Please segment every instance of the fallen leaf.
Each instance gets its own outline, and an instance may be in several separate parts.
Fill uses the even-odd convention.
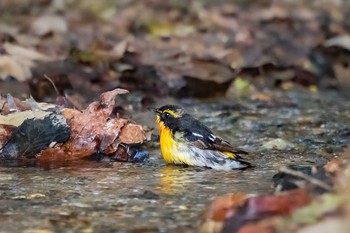
[[[116,59],[118,59],[122,58],[127,50],[128,46],[128,41],[126,40],[124,40],[120,42],[115,45],[111,51],[112,56]]]
[[[41,119],[28,119],[24,120],[22,124],[15,129],[11,135],[11,136],[2,147],[0,151],[0,158],[11,159],[16,159],[21,157],[30,158],[35,158],[39,152],[48,147],[58,143],[63,143],[69,138],[70,134],[70,130],[66,122],[66,120],[63,116],[59,114],[51,113],[51,114]]]
[[[115,103],[115,97],[120,94],[125,94],[129,91],[122,89],[115,89],[115,90],[103,93],[100,96],[100,100],[92,103],[84,110],[81,112],[77,110],[69,109],[63,109],[62,113],[66,118],[71,130],[71,137],[65,144],[59,147],[42,151],[38,159],[41,160],[52,160],[54,155],[60,154],[54,158],[60,159],[73,160],[78,158],[82,158],[90,156],[95,153],[100,153],[111,154],[117,151],[120,143],[130,144],[137,143],[141,143],[145,140],[146,135],[141,126],[131,123],[128,119],[120,118],[114,118],[110,119]]]
[[[15,126],[9,125],[0,124],[0,148],[4,147],[3,146],[9,139],[16,128]]]
[[[203,220],[210,219],[217,221],[222,221],[226,219],[228,217],[232,215],[232,210],[236,207],[243,204],[246,200],[248,198],[253,196],[245,193],[236,193],[234,194],[230,194],[216,198],[206,209],[202,216]]]
[[[313,225],[310,225],[302,228],[296,231],[296,233],[327,233],[332,232],[343,233],[350,232],[347,230],[349,230],[344,224],[343,220],[339,218],[334,218],[336,217],[332,218],[327,218]]]
[[[305,189],[298,189],[278,195],[269,195],[252,197],[247,199],[244,204],[236,208],[233,214],[225,221],[222,233],[238,232],[238,230],[248,222],[252,221],[256,221],[267,218],[275,216],[281,216],[291,214],[295,210],[308,204],[312,199]]]
[[[30,70],[23,67],[22,67],[20,63],[12,57],[8,55],[3,55],[1,56],[0,57],[0,79],[4,80],[8,78],[9,77],[13,77],[20,81],[24,81],[31,77],[31,75]]]
[[[243,193],[234,193],[236,194],[231,194],[223,196],[217,198],[207,207],[202,216],[202,219],[199,231],[201,233],[211,233],[220,232],[223,226],[224,221],[231,216],[234,212],[236,207],[243,204],[250,195]]]
[[[21,111],[23,112],[18,112],[3,116],[4,115],[0,115],[0,124],[7,125],[18,126],[22,124],[26,119],[31,119],[35,118],[37,119],[41,119],[49,115],[50,113],[51,112],[39,111],[35,111],[37,112],[31,111]]]
[[[255,224],[253,223],[251,224],[249,223],[245,225],[240,229],[239,228],[238,233],[271,233],[275,233],[275,230],[271,223],[266,223],[265,225],[263,221]]]
[[[7,53],[4,55],[0,55],[0,78],[5,79],[10,76],[13,77],[19,81],[25,81],[31,78],[32,74],[31,69],[35,66],[35,62],[40,61],[49,61],[56,58],[52,57],[49,57],[34,50],[17,45],[9,43],[4,43],[3,48]]]
[[[25,102],[22,101],[17,98],[14,97],[9,94],[8,93],[6,98],[4,98],[0,97],[0,106],[2,106],[1,111],[1,115],[7,115],[11,113],[18,112],[26,111],[28,110],[32,110],[31,106]]]
[[[54,57],[50,57],[35,50],[17,45],[10,43],[4,43],[3,46],[4,50],[5,48],[6,53],[19,59],[22,59],[30,61],[51,61],[57,59]]]
[[[145,140],[146,136],[146,134],[141,126],[136,124],[130,123],[126,125],[121,129],[120,136],[119,136],[122,143],[130,144],[133,143],[141,143]]]
[[[31,26],[32,29],[35,34],[39,36],[43,36],[48,34],[51,33],[56,33],[63,34],[67,32],[68,30],[68,25],[64,17],[53,15],[44,15],[39,17],[35,20]]]
[[[291,217],[289,221],[303,225],[311,224],[315,223],[325,215],[335,213],[344,203],[344,198],[342,195],[332,194],[327,193],[315,199],[308,205],[295,211]]]
[[[326,171],[333,174],[339,171],[341,171],[341,168],[343,168],[347,161],[347,158],[338,156],[334,156],[330,161],[329,160],[325,166]]]
[[[285,19],[289,17],[290,16],[290,12],[285,7],[279,6],[276,4],[274,4],[267,8],[261,9],[258,14],[259,20],[264,21],[269,21],[279,19]]]

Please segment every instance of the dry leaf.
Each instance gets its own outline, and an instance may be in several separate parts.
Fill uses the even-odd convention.
[[[41,36],[48,35],[46,34],[53,33],[58,33],[63,34],[67,32],[68,30],[68,25],[65,18],[61,17],[62,16],[48,15],[43,15],[35,20],[32,25],[32,29],[36,35]]]
[[[67,118],[71,129],[71,137],[62,147],[48,150],[42,152],[39,158],[41,160],[48,160],[52,159],[52,154],[60,154],[62,159],[74,159],[87,157],[95,153],[104,153],[109,154],[115,152],[118,148],[118,143],[125,143],[129,144],[136,143],[142,143],[145,139],[145,133],[141,126],[129,122],[129,119],[119,118],[110,119],[115,103],[115,97],[120,94],[125,94],[129,91],[122,89],[115,89],[115,90],[103,93],[100,97],[100,100],[92,103],[82,112],[70,109],[64,109],[62,114]]]

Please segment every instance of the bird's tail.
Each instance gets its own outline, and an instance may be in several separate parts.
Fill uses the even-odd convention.
[[[242,166],[238,169],[242,169],[251,168],[255,166],[253,164],[249,162],[244,160],[245,159],[238,158],[240,159],[236,159],[241,165]]]
[[[237,169],[241,170],[246,169],[252,167],[254,167],[251,163],[241,159],[236,159],[226,158],[226,159],[219,161],[221,162],[211,164],[209,167],[219,170],[230,170]]]

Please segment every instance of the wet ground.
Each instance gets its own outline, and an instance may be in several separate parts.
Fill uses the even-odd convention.
[[[12,163],[3,162],[0,167],[0,232],[167,232],[179,232],[189,229],[195,229],[201,212],[214,197],[231,192],[268,193],[273,191],[271,178],[280,166],[291,164],[305,164],[320,165],[325,163],[328,159],[337,154],[347,145],[350,132],[350,104],[348,100],[336,92],[331,91],[316,93],[301,88],[291,91],[270,93],[271,99],[267,101],[255,100],[248,98],[240,98],[236,100],[227,100],[199,102],[192,100],[183,100],[181,103],[215,132],[241,148],[250,152],[248,159],[256,164],[256,168],[243,171],[225,172],[199,168],[166,166],[161,158],[157,142],[151,143],[148,148],[151,156],[150,160],[144,164],[116,163],[85,161],[81,163],[50,169],[40,166],[18,166]],[[151,113],[141,112],[134,116],[135,120],[152,127]]]

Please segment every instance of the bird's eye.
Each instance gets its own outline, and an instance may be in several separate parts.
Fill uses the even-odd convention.
[[[169,117],[171,115],[168,113],[164,113],[165,118],[166,117]]]

